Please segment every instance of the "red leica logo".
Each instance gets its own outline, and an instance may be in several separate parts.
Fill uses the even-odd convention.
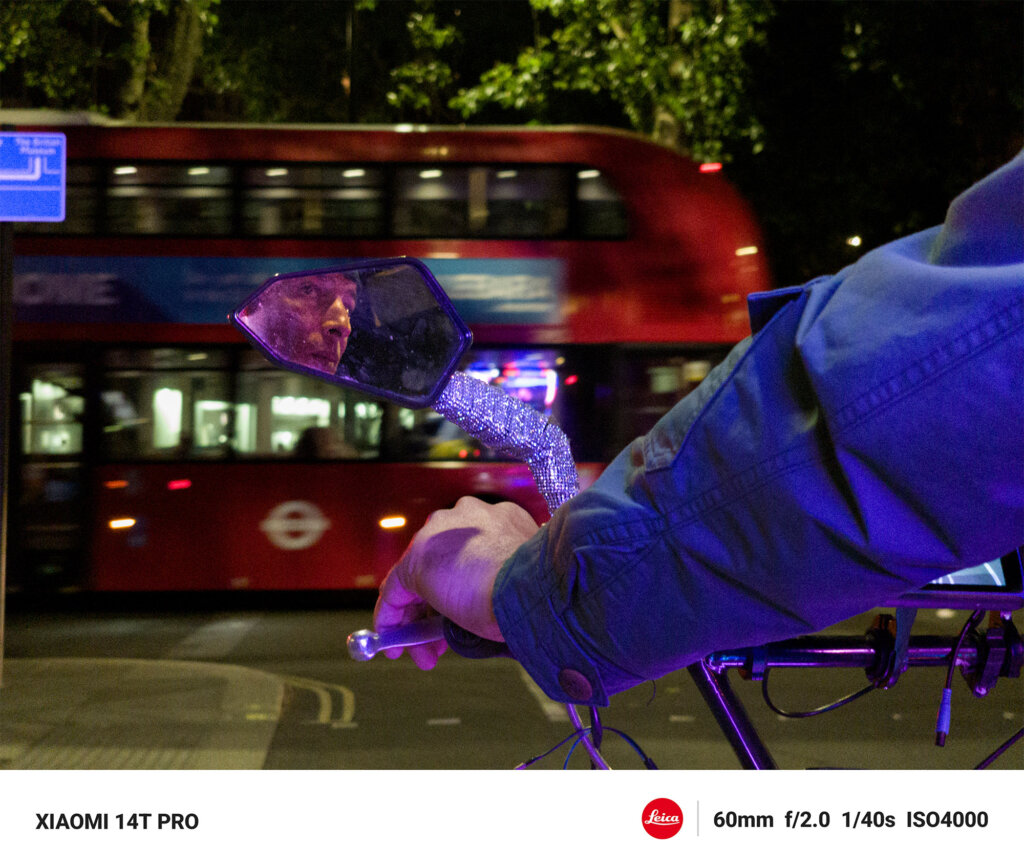
[[[642,820],[644,830],[653,837],[660,839],[667,839],[678,833],[682,827],[683,821],[682,811],[674,801],[666,798],[659,798],[648,803],[644,810]]]

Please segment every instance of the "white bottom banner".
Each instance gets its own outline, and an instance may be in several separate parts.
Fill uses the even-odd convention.
[[[374,771],[133,772],[0,772],[0,861],[15,865],[28,856],[33,864],[172,866],[230,864],[279,867],[307,857],[321,864],[353,865],[357,859],[378,864],[449,868],[454,864],[526,867],[563,858],[596,857],[595,865],[683,866],[700,857],[731,865],[739,858],[862,867],[872,854],[897,853],[893,846],[912,846],[916,865],[932,857],[947,866],[988,851],[1015,862],[1022,823],[1019,771],[951,772],[829,771],[769,772],[642,771],[426,772]]]

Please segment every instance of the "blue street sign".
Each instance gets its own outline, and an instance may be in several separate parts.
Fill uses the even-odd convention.
[[[0,221],[55,222],[64,220],[66,184],[66,136],[62,133],[27,133],[0,133]]]

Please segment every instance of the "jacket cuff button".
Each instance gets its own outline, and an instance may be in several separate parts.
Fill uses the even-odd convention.
[[[566,668],[561,670],[558,675],[558,682],[563,691],[575,702],[584,703],[591,699],[593,695],[593,688],[586,676],[575,670]]]

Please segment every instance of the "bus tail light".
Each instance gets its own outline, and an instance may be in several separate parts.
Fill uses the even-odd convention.
[[[111,519],[108,523],[108,527],[112,530],[125,530],[134,527],[136,523],[136,519],[132,517],[120,517],[122,518]]]
[[[390,530],[399,529],[405,526],[407,521],[405,516],[399,515],[387,516],[379,520],[379,526],[383,529]]]

